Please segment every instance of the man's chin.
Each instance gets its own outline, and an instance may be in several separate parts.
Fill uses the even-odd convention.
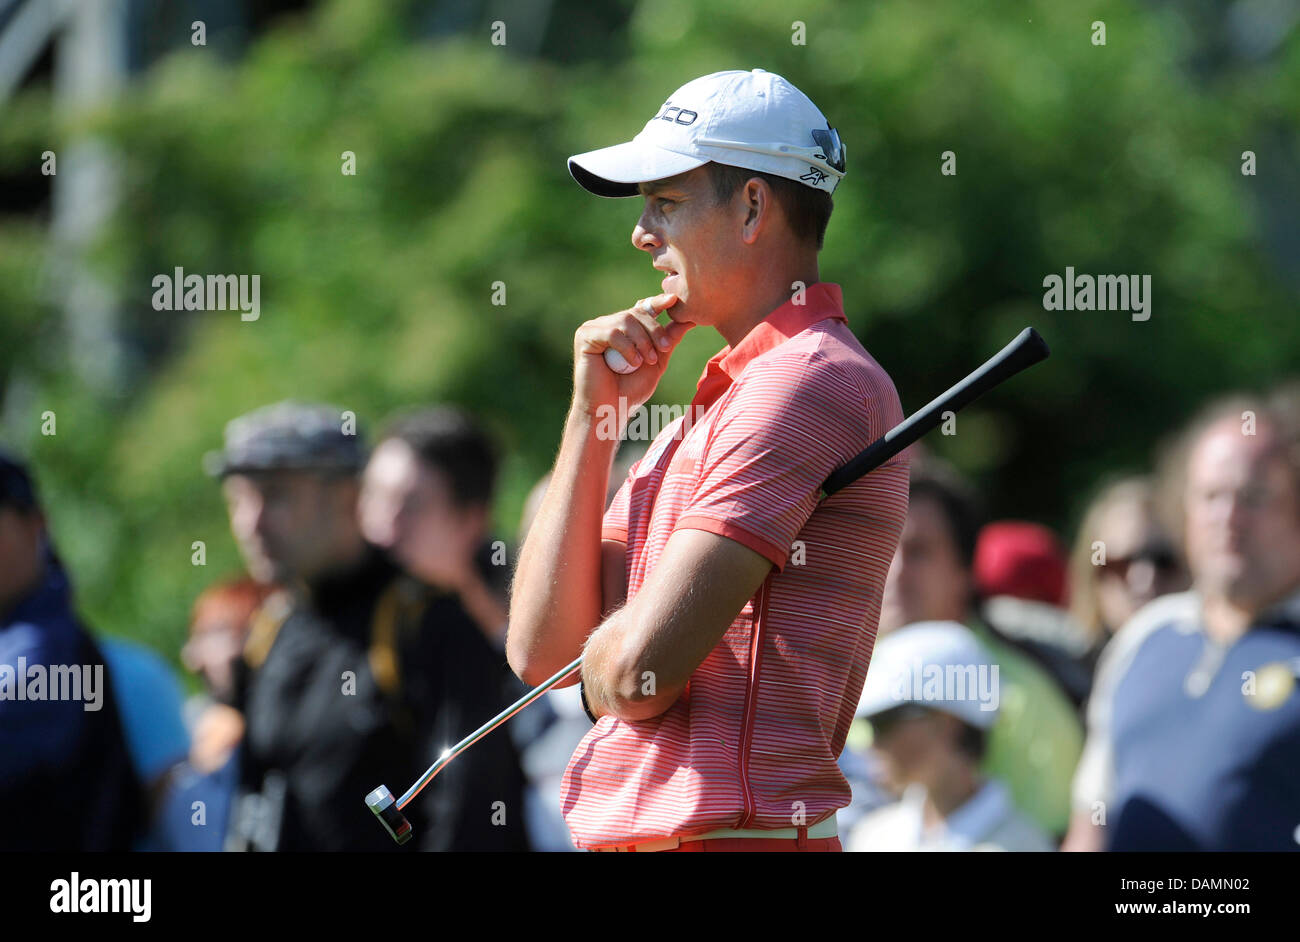
[[[1249,582],[1250,568],[1243,558],[1235,555],[1225,555],[1213,560],[1203,581],[1218,588],[1222,591],[1229,592],[1242,588]]]
[[[1204,595],[1217,596],[1241,607],[1250,608],[1255,606],[1263,593],[1256,571],[1245,565],[1220,566],[1207,578],[1200,580]]]
[[[678,323],[695,323],[691,316],[690,309],[686,302],[680,300],[671,307],[664,310],[671,320]]]

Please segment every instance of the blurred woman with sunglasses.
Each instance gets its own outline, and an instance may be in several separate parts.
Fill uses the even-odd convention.
[[[1135,475],[1115,481],[1101,491],[1086,510],[1078,531],[1070,565],[1070,613],[1093,640],[1087,660],[1091,668],[1110,636],[1142,606],[1161,595],[1184,590],[1189,584],[1184,563],[1157,515],[1155,491],[1149,479]]]

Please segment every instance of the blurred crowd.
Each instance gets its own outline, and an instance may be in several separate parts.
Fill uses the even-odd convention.
[[[205,467],[223,493],[245,571],[214,582],[196,598],[180,659],[202,692],[190,696],[162,651],[92,633],[75,612],[70,578],[51,541],[37,485],[20,459],[0,454],[0,849],[277,850],[398,850],[363,801],[381,783],[400,796],[445,750],[526,692],[503,656],[512,548],[491,533],[499,452],[472,416],[447,406],[395,415],[370,446],[331,406],[283,401],[233,420]],[[1097,485],[1068,543],[1039,522],[986,519],[978,492],[953,469],[914,446],[909,512],[886,584],[868,679],[839,763],[855,795],[837,821],[846,850],[1300,850],[1300,545],[1300,385],[1216,400],[1152,451],[1150,467]],[[589,724],[575,686],[553,691],[447,765],[405,809],[416,836],[400,850],[572,850],[560,810],[560,777]],[[50,696],[56,665],[76,666],[83,683],[79,698]],[[611,476],[611,497],[636,455],[626,442]],[[519,525],[521,542],[546,484],[538,481]],[[49,666],[42,689],[30,666]]]

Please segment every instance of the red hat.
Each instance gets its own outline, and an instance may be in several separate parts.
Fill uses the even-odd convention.
[[[977,591],[981,598],[1003,595],[1064,606],[1067,562],[1059,541],[1051,530],[1039,524],[1020,521],[998,521],[985,526],[979,534],[974,559],[974,574]]]

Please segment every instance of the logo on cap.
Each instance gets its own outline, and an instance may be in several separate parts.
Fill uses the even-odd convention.
[[[667,100],[658,114],[650,120],[658,119],[686,126],[691,125],[698,117],[698,113],[694,111],[683,109],[677,106],[672,106],[671,100]]]

